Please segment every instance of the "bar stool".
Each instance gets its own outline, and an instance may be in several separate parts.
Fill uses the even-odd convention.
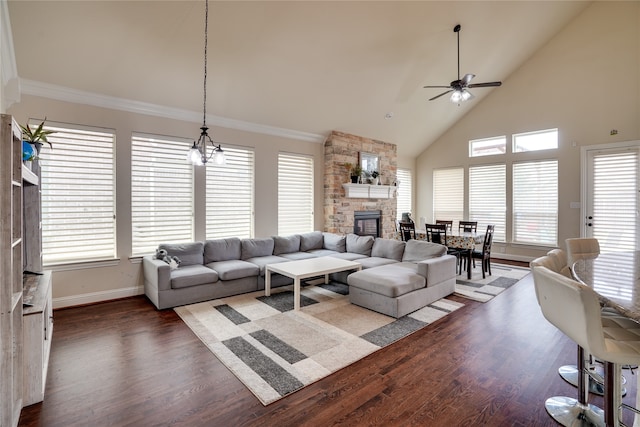
[[[532,270],[537,300],[545,318],[574,341],[585,351],[605,362],[605,402],[604,413],[598,408],[585,402],[576,401],[561,397],[547,399],[545,406],[550,415],[561,424],[567,426],[571,425],[620,426],[620,412],[622,407],[631,408],[621,404],[621,365],[640,363],[640,324],[621,317],[616,320],[602,316],[598,296],[594,290],[547,268],[542,266],[534,266]]]

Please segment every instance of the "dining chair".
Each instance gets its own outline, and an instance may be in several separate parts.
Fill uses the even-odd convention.
[[[477,232],[477,221],[459,221],[459,232]]]
[[[436,220],[436,224],[444,224],[447,226],[448,232],[449,233],[453,232],[452,231],[453,220]]]
[[[425,229],[427,241],[440,244],[446,246],[448,231],[447,224],[425,224]],[[460,255],[461,251],[456,248],[451,248],[447,247],[447,254],[456,256],[458,274],[461,274],[462,270],[462,261]]]
[[[400,229],[401,239],[404,241],[408,241],[412,239],[416,239],[415,223],[411,222],[400,222],[399,225]]]
[[[484,239],[482,250],[473,250],[471,255],[475,264],[475,259],[481,260],[482,274],[484,280],[486,271],[491,276],[491,268],[490,264],[491,252],[492,241],[495,227],[495,225],[488,225],[486,233]]]

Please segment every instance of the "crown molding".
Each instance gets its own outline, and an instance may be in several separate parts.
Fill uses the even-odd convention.
[[[202,113],[154,104],[93,93],[47,83],[25,79],[20,79],[20,87],[23,94],[41,97],[79,104],[111,109],[128,112],[198,123],[201,121]],[[324,143],[326,137],[322,135],[271,126],[207,114],[207,123],[214,126],[286,138],[315,143]]]

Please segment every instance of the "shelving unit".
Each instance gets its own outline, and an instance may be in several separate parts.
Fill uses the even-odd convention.
[[[396,195],[397,186],[361,184],[356,184],[346,183],[342,184],[345,191],[345,196],[349,198],[360,198],[383,199],[394,198]]]
[[[21,130],[10,115],[0,115],[0,260],[0,427],[17,426],[22,406],[23,378],[23,332],[22,328],[23,264],[23,243],[22,234],[23,230],[22,145]]]

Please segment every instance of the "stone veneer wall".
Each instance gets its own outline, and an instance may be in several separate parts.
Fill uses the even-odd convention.
[[[324,184],[324,231],[342,234],[352,233],[354,224],[354,211],[381,210],[381,237],[392,238],[395,231],[396,203],[396,198],[386,199],[347,198],[342,184],[350,182],[349,171],[344,167],[345,163],[358,164],[360,151],[379,155],[379,169],[382,184],[389,185],[395,180],[397,171],[397,148],[395,144],[387,143],[336,131],[333,131],[326,141],[324,148],[324,163],[325,167]]]

